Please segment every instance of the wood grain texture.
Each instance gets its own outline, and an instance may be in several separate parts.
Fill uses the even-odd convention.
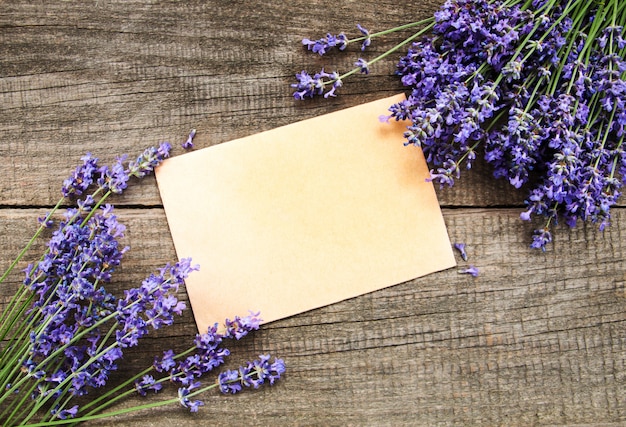
[[[284,379],[275,387],[234,396],[206,395],[206,404],[197,415],[175,406],[91,424],[105,426],[252,425],[353,426],[452,425],[623,425],[626,421],[626,235],[626,214],[623,201],[613,212],[613,225],[602,233],[591,225],[557,229],[554,245],[545,254],[527,248],[533,225],[518,220],[525,195],[491,178],[489,168],[479,163],[455,187],[438,191],[451,240],[466,242],[470,260],[459,267],[272,323],[234,346],[229,368],[266,351],[284,358],[289,370]],[[35,219],[58,200],[60,184],[87,150],[107,162],[124,153],[133,155],[160,141],[182,142],[191,128],[198,129],[197,147],[205,147],[396,93],[403,89],[392,73],[397,56],[388,58],[370,76],[347,81],[338,99],[294,102],[289,86],[296,71],[322,68],[345,70],[361,52],[319,58],[299,45],[300,38],[352,30],[357,22],[375,31],[432,14],[442,1],[431,0],[402,4],[389,0],[290,2],[105,0],[77,2],[11,0],[0,2],[0,264],[2,271],[36,228]],[[154,178],[133,185],[125,195],[115,200],[120,218],[128,227],[126,241],[131,247],[111,289],[119,293],[165,263],[176,259]],[[196,331],[190,310],[174,326],[146,339],[142,347],[128,353],[116,381],[151,362],[152,356],[169,347],[184,348]],[[20,281],[17,272],[0,286],[0,311]],[[373,43],[370,58],[394,44],[396,38]],[[482,272],[477,279],[457,272],[471,262]]]
[[[295,81],[294,74],[305,68],[312,72],[321,68],[346,70],[360,53],[357,47],[344,55],[331,55],[321,58],[300,46],[302,37],[321,37],[328,31],[354,33],[355,21],[375,31],[430,15],[440,3],[435,1],[419,2],[406,9],[389,0],[374,2],[368,7],[351,1],[339,6],[334,2],[259,2],[256,8],[243,1],[185,2],[113,2],[105,0],[92,2],[3,2],[0,7],[0,192],[3,205],[47,206],[57,201],[59,184],[87,150],[108,163],[121,154],[133,155],[160,141],[182,142],[191,128],[198,129],[197,147],[212,145],[403,91],[398,79],[392,76],[398,55],[381,62],[375,75],[346,81],[341,97],[327,101],[294,102],[289,85]],[[468,174],[463,183],[445,194],[441,203],[459,205],[506,205],[523,199],[507,191],[466,191],[476,184],[493,180],[480,180],[477,174]],[[149,180],[126,197],[123,203],[153,205],[161,203],[153,181]],[[398,42],[399,37],[374,42],[370,58]],[[495,188],[504,189],[504,183],[497,183]]]
[[[560,231],[554,250],[545,254],[527,249],[527,226],[520,221],[516,209],[467,209],[443,210],[452,241],[467,241],[469,258],[482,272],[477,279],[457,272],[467,264],[459,259],[459,267],[266,325],[261,330],[234,346],[229,367],[267,351],[284,358],[290,370],[277,387],[231,397],[207,395],[205,408],[194,416],[175,406],[95,424],[107,426],[137,423],[152,425],[374,425],[525,425],[615,422],[626,419],[625,381],[626,329],[626,268],[623,264],[626,242],[621,234],[626,224],[625,211],[616,209],[614,226],[602,234],[590,227]],[[128,227],[127,241],[131,246],[113,289],[118,293],[175,256],[162,209],[123,209],[119,216]],[[176,327],[164,329],[135,350],[129,352],[117,378],[124,378],[168,347],[183,348],[196,331],[190,311],[181,317]],[[3,210],[1,218],[15,241],[28,239],[28,224],[37,211]],[[3,248],[0,252],[4,260],[12,253]],[[123,404],[141,403],[139,398]]]

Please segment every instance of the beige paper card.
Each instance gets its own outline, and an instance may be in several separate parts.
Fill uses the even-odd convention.
[[[260,311],[265,323],[396,284],[456,265],[445,226],[432,184],[424,180],[429,176],[427,165],[419,148],[403,146],[404,125],[398,122],[380,123],[378,119],[391,104],[403,98],[396,96],[347,109],[168,159],[155,172],[178,257],[190,257],[201,266],[185,282],[199,331],[217,322],[253,311]]]

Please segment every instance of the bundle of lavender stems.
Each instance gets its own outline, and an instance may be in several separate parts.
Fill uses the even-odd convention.
[[[623,145],[626,116],[625,47],[626,3],[617,0],[597,1],[572,0],[568,1],[541,0],[477,1],[456,0],[447,2],[430,18],[373,34],[359,25],[359,36],[351,40],[344,33],[315,40],[303,39],[303,45],[322,56],[333,49],[343,49],[357,41],[364,51],[374,38],[415,27],[420,29],[388,51],[370,60],[359,58],[347,73],[321,71],[312,75],[304,71],[296,75],[294,98],[299,99],[336,96],[345,79],[354,74],[368,74],[375,62],[404,47],[409,47],[397,64],[397,74],[408,91],[407,99],[390,107],[390,114],[383,119],[407,120],[405,144],[421,147],[431,168],[431,179],[444,187],[452,185],[480,154],[492,168],[494,177],[506,179],[512,186],[528,191],[521,219],[542,221],[533,234],[531,247],[544,250],[553,238],[553,227],[560,220],[573,228],[579,220],[596,223],[601,231],[611,222],[610,208],[617,202],[626,178],[626,156]]]

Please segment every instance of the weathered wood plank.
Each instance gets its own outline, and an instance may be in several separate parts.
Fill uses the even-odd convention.
[[[518,209],[445,209],[444,215],[452,241],[467,242],[469,261],[480,268],[481,275],[475,279],[457,272],[467,264],[459,259],[459,267],[269,324],[235,346],[229,367],[266,351],[284,358],[290,370],[278,387],[231,397],[207,395],[206,406],[195,416],[176,406],[96,424],[109,426],[140,422],[151,426],[202,425],[210,421],[220,425],[515,425],[598,423],[626,421],[626,310],[626,270],[624,266],[626,211],[616,208],[614,225],[601,234],[592,226],[558,230],[555,246],[545,253],[529,250],[526,233],[533,227],[518,220]],[[123,287],[175,256],[161,209],[120,209],[120,217],[128,226],[128,239],[132,248],[120,273]],[[167,346],[182,348],[195,332],[191,316],[188,312],[177,326],[161,332],[156,340],[146,340],[147,347],[131,352],[120,372],[121,378],[146,363]],[[9,247],[0,248],[0,259],[5,260],[18,243],[26,240],[34,210],[4,210],[0,213],[4,236],[11,236]]]
[[[381,63],[376,74],[347,81],[338,99],[297,102],[291,96],[290,84],[295,73],[305,68],[312,72],[321,68],[346,70],[361,53],[357,47],[346,54],[321,58],[300,46],[302,37],[321,37],[328,31],[353,33],[356,21],[375,31],[431,15],[440,1],[424,1],[406,7],[387,0],[367,3],[305,2],[260,2],[256,8],[245,2],[166,2],[158,6],[148,1],[45,2],[8,1],[0,5],[0,206],[44,206],[56,203],[60,183],[77,164],[87,150],[108,163],[121,154],[133,155],[160,141],[182,142],[191,128],[198,128],[197,147],[208,146],[396,93],[403,89],[392,73],[400,52]],[[440,193],[444,205],[518,205],[524,196],[506,190],[504,183],[493,183],[487,170],[470,173],[456,188]],[[161,202],[152,178],[129,193],[123,202],[132,205],[157,205]],[[401,38],[374,41],[368,58],[382,52]],[[480,183],[481,191],[472,191]]]

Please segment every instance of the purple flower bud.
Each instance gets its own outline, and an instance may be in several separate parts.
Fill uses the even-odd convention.
[[[355,63],[354,65],[359,68],[360,68],[360,72],[364,74],[369,74],[369,66],[368,62],[364,59],[363,58],[359,58]]]
[[[192,412],[198,412],[199,406],[203,406],[205,404],[199,400],[190,400],[188,396],[193,389],[200,387],[200,382],[194,382],[189,385],[190,386],[179,388],[178,393],[179,400],[182,406],[188,408]]]
[[[358,29],[365,37],[364,41],[362,42],[361,49],[363,51],[368,47],[371,45],[371,39],[369,31],[363,27],[359,24],[356,25]]]
[[[218,377],[218,383],[221,392],[225,394],[233,394],[239,392],[245,387],[249,387],[258,388],[267,381],[271,386],[278,380],[285,371],[285,365],[283,359],[276,359],[270,364],[270,355],[260,355],[258,359],[242,366],[237,370],[228,370],[221,373]]]
[[[477,277],[479,274],[479,269],[472,265],[471,264],[468,268],[460,270],[459,273],[462,274],[469,274],[473,276],[473,277]]]
[[[93,182],[98,173],[97,158],[93,157],[88,153],[80,159],[83,160],[83,164],[77,167],[72,176],[71,176],[64,181],[61,191],[64,197],[79,196],[88,189]]]
[[[461,256],[464,261],[467,261],[468,257],[465,249],[466,245],[463,243],[454,243],[454,247],[460,252]]]
[[[317,53],[321,56],[325,54],[334,47],[336,47],[341,50],[343,50],[346,48],[348,40],[344,33],[341,33],[336,36],[328,33],[326,37],[316,40],[311,40],[305,37],[302,41],[302,44],[307,47],[307,49],[315,53]]]
[[[184,149],[190,149],[194,147],[193,140],[196,134],[196,130],[194,129],[192,129],[189,134],[187,140],[181,144]]]

